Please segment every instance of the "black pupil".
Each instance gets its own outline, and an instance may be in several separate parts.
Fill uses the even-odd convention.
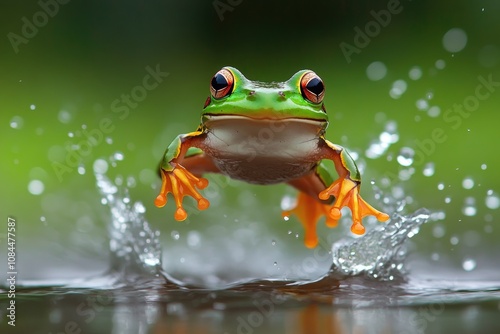
[[[218,91],[227,87],[228,85],[228,83],[226,79],[221,73],[217,74],[212,78],[211,84],[213,88],[217,91]]]
[[[322,93],[324,89],[324,87],[323,83],[320,79],[316,78],[312,78],[307,84],[306,87],[308,90],[316,95],[318,95]]]

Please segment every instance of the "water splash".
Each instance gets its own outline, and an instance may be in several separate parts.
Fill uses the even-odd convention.
[[[161,248],[159,240],[159,232],[152,229],[144,217],[145,209],[141,202],[132,202],[129,197],[126,186],[118,188],[105,174],[108,164],[105,160],[100,159],[95,161],[94,166],[94,174],[96,178],[96,183],[101,196],[101,202],[109,207],[111,215],[111,219],[108,225],[108,230],[110,239],[109,244],[111,255],[110,272],[123,274],[122,277],[134,277],[146,274],[158,276],[161,271]],[[123,180],[119,177],[116,183],[123,184]]]
[[[333,264],[331,272],[351,276],[365,274],[369,277],[384,280],[392,280],[405,274],[404,263],[407,253],[405,246],[407,240],[418,234],[421,225],[427,222],[430,216],[430,212],[425,209],[420,209],[411,215],[405,216],[398,213],[394,213],[389,222],[374,229],[361,238],[349,242],[343,241],[334,244],[332,248],[333,256]]]

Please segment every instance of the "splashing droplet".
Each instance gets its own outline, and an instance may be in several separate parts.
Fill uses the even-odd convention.
[[[444,60],[440,59],[436,61],[435,64],[436,69],[442,70],[443,69],[446,67],[446,62]]]
[[[199,232],[195,231],[189,231],[187,235],[187,242],[188,246],[194,249],[196,249],[200,247],[201,243],[201,237]]]
[[[424,111],[428,109],[429,108],[429,104],[427,100],[423,99],[419,99],[416,101],[416,105],[417,109]]]
[[[472,178],[468,177],[462,181],[462,187],[465,189],[472,189],[474,186],[474,182]]]
[[[411,68],[409,72],[409,78],[412,80],[417,80],[421,78],[422,76],[422,70],[419,66],[415,66]]]
[[[434,175],[435,170],[435,166],[433,162],[428,162],[424,167],[423,171],[422,171],[424,176],[430,177],[430,176]]]
[[[389,92],[389,94],[393,99],[397,99],[401,97],[401,95],[405,93],[407,89],[407,82],[401,79],[400,80],[396,80],[392,85],[392,87]]]
[[[96,174],[104,174],[106,173],[108,169],[108,162],[102,159],[98,159],[96,160],[95,160],[93,165],[93,169]]]
[[[464,49],[467,43],[467,35],[463,29],[457,28],[452,28],[445,33],[442,40],[443,45],[444,49],[451,53],[455,53],[460,51]]]
[[[431,106],[427,111],[428,116],[430,117],[434,117],[434,118],[439,116],[441,112],[441,109],[437,106]]]
[[[171,232],[171,237],[175,240],[179,240],[180,236],[179,232],[174,230],[174,231]]]
[[[14,129],[19,129],[23,127],[24,123],[24,121],[22,117],[18,116],[14,116],[11,120],[10,123],[10,127]]]
[[[464,206],[462,210],[463,214],[467,216],[475,216],[477,211],[475,204],[475,198],[473,197],[468,197],[466,198],[465,199]]]
[[[29,182],[28,186],[28,190],[31,194],[35,195],[39,195],[43,193],[44,189],[44,185],[42,181],[38,180],[33,180]]]
[[[63,123],[64,124],[70,123],[72,118],[72,114],[69,112],[65,110],[60,110],[58,114],[58,118],[59,122]]]
[[[462,262],[462,266],[465,271],[471,271],[475,269],[476,267],[476,261],[472,259],[468,258]]]
[[[403,147],[400,151],[398,157],[397,155],[397,160],[400,165],[407,167],[413,164],[413,158],[415,153],[413,149],[408,147]]]
[[[486,198],[485,201],[486,206],[490,209],[498,209],[500,206],[500,198],[495,194],[491,191]]]
[[[378,81],[382,79],[386,76],[387,72],[387,68],[385,64],[379,61],[375,61],[370,64],[366,69],[366,74],[369,80],[374,81]]]

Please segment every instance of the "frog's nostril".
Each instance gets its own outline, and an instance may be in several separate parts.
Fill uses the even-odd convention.
[[[286,98],[285,93],[283,91],[279,91],[278,93],[280,97],[285,98]]]
[[[249,91],[248,95],[251,96],[252,96],[256,93],[253,89],[252,91]]]

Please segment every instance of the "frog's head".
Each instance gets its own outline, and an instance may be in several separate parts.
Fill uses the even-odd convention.
[[[301,119],[323,123],[325,128],[329,122],[323,102],[325,87],[320,77],[311,70],[302,70],[296,73],[288,80],[284,82],[272,82],[268,83],[248,80],[238,69],[231,67],[224,67],[213,76],[210,85],[210,94],[205,103],[202,118],[202,123],[208,118],[218,118],[215,116],[224,115],[244,116],[257,120],[262,119],[268,120]]]

